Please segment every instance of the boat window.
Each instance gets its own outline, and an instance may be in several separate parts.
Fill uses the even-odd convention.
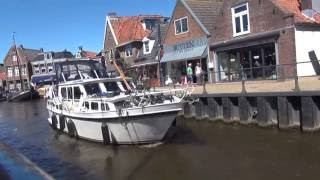
[[[66,88],[61,88],[61,94],[62,98],[67,98],[67,93]]]
[[[89,103],[88,102],[84,102],[84,107],[87,109],[89,109]]]
[[[81,95],[81,92],[80,87],[74,87],[74,99],[80,99]]]
[[[109,107],[108,104],[101,103],[101,110],[104,111],[109,111]]]
[[[98,103],[96,102],[91,102],[91,110],[98,110],[99,108]]]
[[[67,88],[68,95],[68,99],[73,99],[72,87],[68,87],[70,88]]]
[[[107,91],[113,91],[117,92],[121,91],[116,82],[105,82],[104,84],[106,87]]]
[[[101,110],[104,111],[105,111],[105,104],[101,103]]]
[[[84,85],[84,87],[88,95],[101,94],[101,90],[100,89],[99,84],[88,84]]]

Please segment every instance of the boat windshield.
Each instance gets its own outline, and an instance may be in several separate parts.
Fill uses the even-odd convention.
[[[121,90],[117,84],[116,82],[105,82],[104,84],[107,90],[107,91],[120,92]]]
[[[111,97],[115,96],[120,95],[121,91],[121,90],[118,85],[117,82],[105,82],[104,84],[106,88],[107,92],[107,96]]]
[[[93,83],[95,84],[88,84],[84,85],[84,87],[86,91],[87,95],[101,95],[102,93],[101,89],[100,88],[98,83]]]

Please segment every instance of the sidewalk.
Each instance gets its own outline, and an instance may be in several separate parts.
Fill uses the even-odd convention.
[[[289,80],[284,80],[280,81],[274,80],[250,81],[245,81],[245,89],[247,93],[260,93],[269,92],[267,93],[274,92],[293,92],[295,87],[295,82],[293,78]],[[194,88],[193,94],[201,94],[205,93],[210,94],[215,94],[242,93],[242,82],[224,82],[222,83],[208,83],[204,86],[194,85],[189,85],[189,89]],[[319,77],[313,76],[315,77],[301,77],[298,79],[300,91],[320,91],[320,82]],[[168,86],[164,87],[160,87],[160,89],[170,89],[179,88],[180,86]]]

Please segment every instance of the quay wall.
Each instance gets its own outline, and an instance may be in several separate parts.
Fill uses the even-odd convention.
[[[304,132],[314,132],[320,130],[320,91],[310,91],[306,92],[281,92],[277,93],[273,92],[267,93],[251,93],[217,94],[194,94],[193,97],[197,100],[185,104],[182,114],[185,118],[207,119],[213,121],[222,121],[226,123],[239,123],[244,125],[253,124],[262,127],[276,127],[282,129],[298,129]]]

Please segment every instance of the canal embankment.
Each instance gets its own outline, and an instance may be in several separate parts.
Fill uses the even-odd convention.
[[[232,82],[212,84],[196,85],[189,86],[188,89],[192,91],[192,95],[196,100],[185,105],[182,115],[187,118],[206,119],[214,121],[222,121],[226,123],[255,124],[261,127],[277,127],[281,129],[297,129],[306,132],[316,132],[320,130],[320,81],[318,77],[301,77],[303,78],[288,80],[260,81]]]

